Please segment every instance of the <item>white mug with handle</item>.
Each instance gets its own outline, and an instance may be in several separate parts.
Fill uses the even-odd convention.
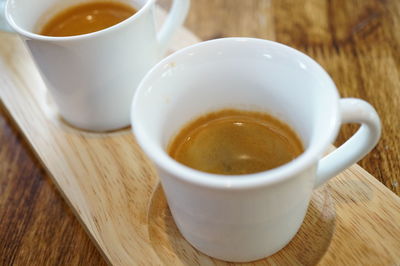
[[[372,106],[363,100],[350,98],[340,99],[335,85],[327,73],[313,60],[301,52],[276,42],[247,38],[226,38],[201,43],[181,50],[161,61],[145,76],[135,94],[132,109],[133,131],[138,143],[157,166],[161,182],[173,217],[182,235],[195,247],[206,254],[226,261],[245,262],[266,257],[283,248],[296,234],[305,216],[313,190],[366,155],[376,144],[380,136],[380,119]],[[299,135],[305,147],[304,153],[289,163],[268,171],[252,174],[231,176],[206,173],[189,168],[177,162],[168,155],[167,148],[171,139],[188,122],[206,113],[227,108],[231,108],[267,112],[289,124]],[[335,139],[342,123],[361,123],[357,133],[335,151],[324,157],[325,153]]]
[[[169,14],[161,30],[157,32],[155,26],[155,0],[121,0],[121,2],[131,5],[137,9],[137,13],[122,22],[103,30],[87,34],[67,37],[51,37],[38,34],[38,26],[45,16],[73,5],[79,4],[88,1],[80,0],[56,1],[50,0],[7,0],[0,0],[0,29],[4,31],[16,31],[25,42],[55,102],[62,117],[71,124],[79,128],[96,131],[110,131],[130,125],[130,107],[134,92],[140,81],[148,70],[161,59],[166,50],[168,42],[173,34],[183,22],[189,9],[189,0],[174,0]]]

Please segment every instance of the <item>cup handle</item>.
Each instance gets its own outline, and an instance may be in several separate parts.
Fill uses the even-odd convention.
[[[163,54],[167,48],[168,43],[170,40],[173,34],[183,23],[185,19],[189,9],[190,5],[190,0],[173,0],[172,6],[170,11],[162,27],[157,36],[160,46],[161,54]]]
[[[3,31],[9,32],[13,32],[13,31],[10,26],[9,26],[5,17],[5,10],[6,0],[0,0],[0,30]]]
[[[339,106],[342,123],[358,123],[362,125],[355,134],[342,145],[319,161],[316,178],[315,187],[318,187],[350,166],[358,161],[369,152],[370,152],[377,143],[380,137],[381,131],[381,125],[379,117],[374,108],[368,103],[360,99],[346,98],[347,99],[340,99]]]

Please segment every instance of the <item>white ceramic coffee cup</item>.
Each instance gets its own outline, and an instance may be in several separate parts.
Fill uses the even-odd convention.
[[[134,91],[145,74],[154,64],[160,60],[173,33],[183,22],[189,7],[189,0],[174,0],[169,16],[160,31],[156,33],[154,12],[155,0],[117,0],[134,6],[138,10],[136,14],[122,22],[106,29],[89,34],[67,37],[50,37],[37,34],[38,24],[51,14],[70,6],[89,1],[83,0],[56,1],[52,0],[8,0],[5,6],[5,16],[12,29],[21,35],[30,51],[47,86],[58,107],[59,112],[64,119],[73,125],[83,129],[99,131],[112,130],[130,125],[130,108]],[[3,13],[4,1],[0,0],[0,26],[2,30],[10,30],[4,22]]]
[[[295,235],[304,219],[313,189],[319,186],[360,159],[375,146],[380,136],[380,120],[373,107],[360,99],[340,99],[336,87],[327,73],[313,60],[303,53],[276,42],[246,38],[227,38],[200,43],[177,52],[157,64],[144,78],[135,94],[131,112],[133,131],[139,144],[156,165],[174,219],[182,235],[196,248],[210,256],[227,261],[242,262],[255,260],[271,255],[285,246]],[[208,112],[224,108],[235,108],[267,112],[286,122],[294,128],[301,138],[305,147],[305,152],[290,163],[268,171],[249,175],[227,176],[206,173],[191,169],[175,161],[167,155],[166,148],[171,139],[189,121]],[[328,156],[323,155],[335,139],[341,123],[360,123],[361,127],[355,135]]]

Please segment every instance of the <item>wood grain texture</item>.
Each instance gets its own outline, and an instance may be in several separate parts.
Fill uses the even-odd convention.
[[[400,2],[395,0],[376,1],[368,0],[337,0],[325,1],[267,0],[249,1],[227,0],[192,0],[192,7],[187,23],[189,28],[203,39],[230,36],[250,36],[277,40],[295,47],[309,54],[323,65],[333,77],[342,95],[362,98],[372,103],[381,115],[383,124],[383,136],[376,149],[362,161],[361,165],[399,195],[400,149],[398,130],[400,121],[397,117],[400,108],[399,71],[399,46]],[[39,163],[35,159],[8,119],[0,122],[0,146],[0,265],[50,264],[100,265],[101,260],[81,228],[46,178]],[[398,236],[389,232],[398,230],[399,217],[395,215],[382,217],[382,213],[398,212],[398,205],[380,201],[391,194],[370,177],[366,180],[343,175],[333,181],[324,190],[315,193],[305,224],[293,242],[283,251],[259,264],[282,262],[307,265],[318,263],[327,265],[348,263],[374,265],[397,265],[400,260],[396,251],[400,250]],[[24,78],[26,71],[35,71],[24,52],[17,41],[4,42],[13,38],[8,34],[0,35],[0,81],[0,91],[6,85],[28,87],[35,91],[33,83],[41,84],[41,80],[35,74],[33,80]],[[152,199],[161,198],[151,210],[154,215],[149,222],[149,238],[153,241],[158,238],[166,237],[162,226],[167,226],[172,233],[176,230],[163,203],[162,192],[158,192]],[[181,263],[189,262],[184,256],[194,252],[182,238],[169,238],[169,242],[164,242],[163,249],[156,251],[158,257],[153,263],[165,263],[166,254],[178,254]],[[14,54],[11,72],[18,75],[12,81],[3,79],[9,69],[10,60],[4,60],[4,55]],[[320,231],[299,244],[297,238],[310,235],[306,229],[316,224]],[[354,132],[355,127],[344,127],[337,143],[339,144]],[[219,263],[197,254],[200,262],[215,264]],[[112,141],[107,146],[121,145],[124,141]],[[183,255],[179,256],[176,247],[183,247]],[[355,171],[365,174],[361,169],[351,168]],[[318,245],[312,245],[310,240],[317,241]],[[35,115],[27,115],[31,119],[35,119]],[[96,141],[89,144],[97,147]],[[341,238],[333,233],[340,232]],[[366,212],[361,207],[369,207]],[[68,134],[74,136],[72,129]],[[23,65],[28,61],[28,67]],[[40,135],[43,131],[35,132]]]
[[[400,40],[400,32],[396,29],[400,28],[400,1],[392,0],[383,1],[371,0],[364,0],[360,1],[352,0],[308,1],[302,6],[298,0],[298,6],[292,9],[296,14],[288,12],[288,6],[293,6],[293,0],[273,1],[273,7],[276,37],[278,41],[289,44],[305,52],[318,61],[331,75],[343,97],[355,97],[364,99],[375,106],[382,119],[382,138],[375,150],[361,161],[360,165],[400,196],[400,136],[398,132],[400,128],[400,121],[397,115],[400,111]],[[336,144],[341,143],[354,133],[354,126],[344,126]]]
[[[0,265],[105,265],[104,260],[91,241],[84,230],[42,169],[27,145],[10,121],[4,118],[5,110],[0,108],[0,141],[1,145],[0,152]]]

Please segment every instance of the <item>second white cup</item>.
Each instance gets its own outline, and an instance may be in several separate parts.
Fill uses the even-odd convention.
[[[58,1],[50,0],[37,0],[33,1],[17,0],[8,0],[5,6],[5,16],[12,29],[20,35],[27,45],[47,87],[54,100],[62,117],[71,124],[82,129],[98,131],[109,131],[130,125],[130,107],[134,92],[140,81],[149,69],[160,60],[172,35],[185,19],[189,6],[189,0],[174,0],[170,13],[160,32],[156,33],[155,24],[155,0],[121,0],[121,2],[131,5],[138,10],[136,14],[120,23],[100,31],[87,34],[68,37],[53,37],[43,36],[36,33],[36,26],[46,12],[53,10],[58,10],[87,1],[81,0]],[[0,4],[0,16],[4,16],[2,10]],[[10,30],[4,26],[2,30]]]

